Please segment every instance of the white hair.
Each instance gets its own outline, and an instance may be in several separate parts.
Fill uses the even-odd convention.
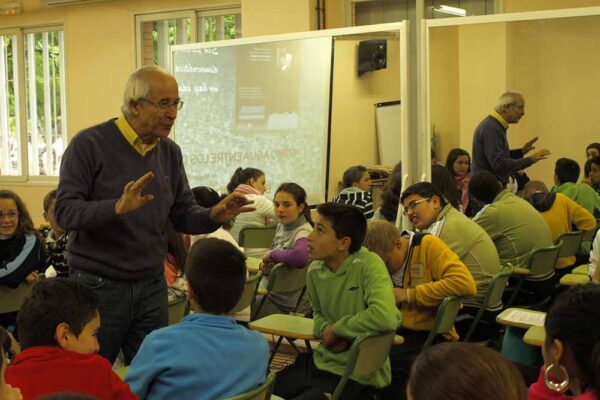
[[[516,91],[508,91],[503,94],[498,100],[494,108],[497,113],[505,112],[509,105],[515,104],[518,97],[523,98],[523,96],[520,92]]]
[[[129,107],[131,101],[137,101],[143,98],[146,98],[150,96],[150,77],[155,74],[158,73],[171,76],[166,70],[158,66],[152,65],[144,66],[135,71],[129,78],[126,85],[123,97],[123,102],[121,108],[122,113],[127,116],[131,114]]]

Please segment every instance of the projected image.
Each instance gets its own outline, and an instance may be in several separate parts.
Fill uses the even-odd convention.
[[[331,57],[331,38],[313,38],[300,40],[210,48],[198,48],[175,50],[173,56],[173,68],[185,106],[179,113],[175,128],[174,138],[181,146],[190,186],[208,186],[223,190],[236,167],[255,167],[264,171],[273,190],[267,196],[272,196],[276,186],[285,181],[295,181],[307,190],[310,203],[324,202]]]

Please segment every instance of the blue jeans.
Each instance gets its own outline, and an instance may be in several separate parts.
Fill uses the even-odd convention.
[[[70,278],[82,283],[91,288],[99,298],[99,310],[101,321],[101,325],[98,336],[100,347],[100,355],[113,364],[122,348],[125,360],[125,365],[129,365],[136,354],[143,340],[147,334],[168,324],[168,298],[166,282],[163,275],[151,280],[139,281],[119,281],[110,279],[79,270],[70,270]]]

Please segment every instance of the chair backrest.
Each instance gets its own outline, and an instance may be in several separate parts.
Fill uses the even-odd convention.
[[[0,314],[1,314],[19,311],[25,297],[29,292],[31,285],[26,283],[21,283],[17,288],[13,289],[7,286],[0,285]]]
[[[585,231],[575,231],[571,232],[566,232],[560,235],[555,239],[554,243],[556,244],[562,241],[563,243],[559,253],[559,257],[569,257],[574,256],[577,252],[580,246],[584,236]]]
[[[246,227],[242,228],[239,234],[239,243],[241,247],[246,248],[270,248],[272,244],[273,239],[275,235],[276,226],[270,226],[266,227],[259,226],[255,227]]]
[[[594,229],[587,231],[584,232],[583,242],[589,242],[593,241],[594,238],[597,231],[599,230],[600,226],[600,218],[596,218],[596,226]]]
[[[259,272],[250,276],[246,281],[242,295],[240,299],[234,308],[233,307],[232,313],[237,313],[245,309],[251,305],[254,300],[258,286],[262,277],[262,273]]]
[[[186,310],[188,302],[187,297],[179,297],[175,299],[168,302],[168,324],[171,325],[175,324],[181,321],[185,315]]]
[[[258,387],[249,391],[232,397],[227,398],[224,400],[270,400],[272,391],[275,382],[276,374],[272,371],[268,376],[264,383]]]
[[[531,275],[547,275],[553,272],[556,262],[559,256],[560,250],[564,242],[560,241],[553,246],[535,249],[530,255],[526,263]]]
[[[267,289],[269,292],[280,293],[284,293],[302,289],[305,286],[308,267],[300,268],[295,268],[289,267],[282,263],[280,263],[274,266],[270,274],[269,283]]]
[[[502,297],[508,281],[513,272],[514,268],[509,262],[501,268],[501,270],[490,280],[484,299],[483,304],[483,308],[486,309],[498,305],[502,304]]]
[[[367,376],[374,373],[382,367],[388,358],[393,341],[395,333],[395,331],[383,333],[370,333],[359,336],[353,343],[349,350],[348,359],[345,370],[330,400],[336,400],[340,398],[346,383],[350,377],[358,377]]]
[[[439,306],[433,326],[431,331],[423,346],[423,350],[431,345],[437,334],[449,332],[453,327],[462,302],[462,298],[455,296],[447,296]]]

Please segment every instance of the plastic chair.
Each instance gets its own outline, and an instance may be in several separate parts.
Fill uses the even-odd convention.
[[[423,346],[422,350],[427,349],[433,342],[437,334],[440,334],[448,332],[453,328],[458,313],[461,307],[462,301],[462,297],[452,296],[447,296],[439,306],[433,326]]]
[[[473,333],[482,316],[486,309],[498,304],[502,304],[502,296],[507,285],[508,280],[512,274],[514,269],[510,263],[507,263],[490,281],[482,303],[473,321],[469,327],[463,341],[468,341]]]
[[[262,275],[259,271],[258,273],[251,275],[246,281],[242,295],[240,299],[236,305],[233,309],[231,313],[235,314],[245,309],[251,305],[254,300]]]
[[[247,392],[231,397],[224,399],[227,400],[270,400],[276,377],[276,373],[272,372],[267,377],[264,383],[258,387]]]
[[[396,332],[392,331],[385,333],[370,333],[359,336],[353,343],[349,350],[348,358],[348,362],[341,378],[338,383],[334,392],[331,396],[330,400],[339,400],[349,379],[353,376],[358,377],[372,374],[382,367],[388,358],[392,343]]]
[[[239,243],[241,247],[246,248],[270,248],[272,244],[273,239],[275,235],[276,226],[270,226],[266,227],[260,226],[255,227],[246,227],[242,228],[239,234]]]
[[[13,289],[7,286],[0,285],[0,314],[15,312],[20,310],[22,304],[25,297],[29,292],[31,285],[24,282],[20,284],[17,288]]]
[[[168,325],[173,325],[181,321],[185,315],[188,308],[188,301],[186,297],[180,297],[168,302]]]
[[[286,293],[298,290],[302,290],[301,294],[292,312],[296,311],[303,297],[305,289],[308,266],[301,268],[292,268],[282,263],[278,263],[273,268],[269,276],[269,281],[267,287],[267,292],[263,296],[259,304],[253,314],[251,319],[255,319],[266,300],[268,296],[268,293]]]
[[[560,235],[555,239],[554,244],[558,244],[562,241],[563,243],[559,253],[559,257],[570,257],[575,255],[580,247],[584,236],[585,231],[581,231],[577,230],[579,231],[567,232]]]
[[[554,272],[554,267],[559,256],[560,250],[564,242],[560,241],[553,246],[541,248],[532,251],[528,258],[525,269],[529,273],[525,275],[519,275],[519,280],[513,290],[513,292],[509,300],[506,305],[507,308],[511,306],[517,297],[517,295],[521,288],[525,279],[529,275],[549,275]]]

